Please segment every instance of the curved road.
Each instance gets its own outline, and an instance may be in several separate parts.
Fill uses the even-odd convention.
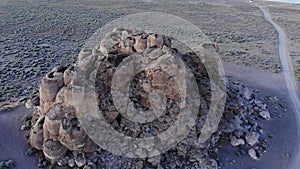
[[[298,125],[297,129],[298,129],[297,133],[300,133],[300,101],[297,93],[298,91],[293,74],[291,68],[291,67],[287,53],[286,44],[286,35],[283,29],[273,21],[269,13],[262,6],[258,6],[264,17],[269,23],[273,25],[273,26],[276,30],[278,34],[278,47],[280,60],[283,71],[286,88],[295,112],[295,116],[297,119]],[[296,157],[294,158],[294,162],[291,166],[290,165],[291,169],[299,169],[300,163],[300,149],[298,144],[298,153]],[[300,136],[299,139],[300,141]]]

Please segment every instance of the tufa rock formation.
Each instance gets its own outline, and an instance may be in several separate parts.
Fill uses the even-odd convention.
[[[53,69],[42,79],[39,92],[40,102],[35,108],[32,120],[32,126],[30,130],[29,142],[32,147],[40,151],[47,161],[46,165],[68,166],[74,168],[78,167],[91,168],[118,168],[118,165],[134,168],[142,168],[149,165],[155,168],[181,167],[210,168],[217,169],[218,165],[211,152],[217,152],[220,137],[227,135],[232,136],[232,142],[234,146],[244,145],[246,141],[251,145],[259,144],[259,130],[253,127],[243,128],[243,120],[255,119],[244,115],[243,109],[252,109],[244,106],[246,101],[252,101],[252,105],[263,111],[267,111],[261,102],[256,102],[251,90],[247,89],[247,93],[233,94],[228,95],[230,103],[226,105],[225,115],[217,131],[204,143],[199,141],[199,135],[211,102],[211,95],[209,78],[204,65],[198,57],[199,53],[181,53],[177,49],[171,48],[171,39],[163,35],[124,29],[116,29],[105,36],[100,45],[92,49],[85,49],[80,52],[77,65],[66,67],[58,67]],[[96,90],[99,107],[107,122],[117,131],[132,137],[146,137],[153,136],[169,128],[173,123],[179,110],[179,88],[175,81],[162,71],[154,68],[143,71],[137,74],[131,82],[129,96],[135,108],[144,111],[148,109],[155,100],[149,99],[151,91],[159,89],[167,96],[166,104],[167,112],[152,122],[143,124],[131,121],[119,114],[113,103],[110,86],[114,72],[120,63],[130,55],[135,54],[142,57],[157,59],[167,52],[182,59],[192,71],[196,79],[201,97],[201,103],[195,127],[189,132],[188,137],[175,147],[159,156],[145,159],[129,159],[125,157],[120,157],[112,154],[108,157],[106,152],[93,142],[85,132],[78,119],[77,108],[73,102],[72,91],[74,87],[73,77],[77,69],[91,69],[92,64],[101,61],[97,68],[96,83]],[[246,88],[235,83],[230,92],[242,92],[237,88]],[[207,46],[211,49],[217,46],[205,44],[200,50],[205,51]],[[107,163],[118,159],[114,166]],[[84,71],[89,73],[84,77],[89,77],[92,72]],[[253,157],[251,149],[251,157]]]

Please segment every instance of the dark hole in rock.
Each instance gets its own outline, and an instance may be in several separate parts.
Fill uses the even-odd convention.
[[[44,116],[39,122],[38,120],[38,125],[41,126],[44,124],[45,118]]]
[[[69,67],[58,67],[57,72],[62,72],[62,73]]]
[[[54,72],[50,72],[48,75],[48,78],[54,78]]]
[[[62,119],[62,128],[65,130],[67,130],[70,126],[68,122],[67,118],[63,118],[65,119]]]

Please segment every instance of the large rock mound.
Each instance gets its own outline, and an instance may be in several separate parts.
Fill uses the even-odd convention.
[[[217,162],[212,157],[212,150],[216,149],[220,137],[226,133],[231,136],[237,131],[241,131],[240,135],[232,138],[234,145],[245,144],[244,134],[249,144],[258,144],[258,137],[251,127],[247,129],[242,127],[243,119],[248,119],[241,114],[245,101],[253,100],[250,90],[238,95],[227,95],[233,103],[225,108],[228,113],[222,121],[218,131],[207,141],[201,142],[199,138],[211,101],[211,93],[209,79],[205,66],[198,57],[199,53],[183,53],[171,47],[171,39],[163,35],[125,29],[116,29],[105,36],[100,45],[92,49],[83,49],[78,56],[78,64],[68,67],[58,67],[49,72],[42,80],[39,93],[40,100],[33,117],[29,140],[31,146],[41,151],[49,163],[45,165],[54,165],[74,167],[94,168],[98,167],[105,168],[117,168],[120,164],[134,168],[150,167],[159,168],[177,167],[218,168]],[[77,108],[73,101],[72,93],[73,83],[73,77],[76,69],[89,69],[93,63],[101,61],[97,68],[96,83],[96,89],[99,107],[107,122],[117,131],[133,137],[147,137],[155,135],[165,130],[172,125],[179,110],[178,102],[180,101],[179,97],[178,84],[166,74],[158,69],[153,68],[141,72],[134,77],[130,89],[130,98],[135,108],[145,111],[157,100],[149,99],[151,91],[159,89],[167,96],[167,113],[151,123],[141,124],[123,117],[118,112],[114,106],[110,92],[111,88],[110,84],[115,71],[119,64],[130,55],[134,54],[143,57],[156,59],[168,53],[181,58],[192,71],[198,84],[201,105],[195,127],[189,132],[188,137],[181,142],[178,146],[159,156],[145,159],[130,159],[113,155],[108,157],[106,152],[93,142],[85,132],[78,119]],[[120,160],[114,166],[106,164],[107,158]],[[260,110],[267,110],[263,105],[257,105],[256,100],[251,103]],[[214,49],[215,45],[206,45],[200,48],[204,51],[207,46]],[[254,134],[256,139],[253,141]]]

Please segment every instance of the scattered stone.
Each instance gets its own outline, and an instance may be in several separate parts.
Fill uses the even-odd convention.
[[[75,162],[78,167],[82,167],[86,164],[86,160],[85,155],[84,153],[78,153],[74,155],[75,159]]]
[[[201,169],[204,168],[202,169],[206,168],[213,169],[218,169],[218,165],[216,161],[217,160],[211,159],[202,159],[202,161],[199,165]]]
[[[244,143],[246,142],[242,139],[238,139],[234,136],[232,137],[231,138],[231,144],[234,146],[238,146],[246,144]]]
[[[22,125],[21,128],[21,130],[29,130],[30,128],[26,125]]]
[[[251,132],[249,133],[245,136],[246,140],[249,145],[253,146],[259,143],[259,140],[260,134],[259,134],[255,132]]]
[[[28,109],[33,108],[33,104],[31,100],[32,99],[28,99],[25,103],[25,107]]]
[[[251,148],[252,149],[249,149],[248,153],[251,158],[255,160],[258,160],[258,157],[255,149]]]
[[[250,100],[252,95],[250,92],[249,88],[244,88],[243,91],[243,95],[245,99]]]
[[[270,115],[269,111],[264,110],[260,112],[259,115],[263,118],[267,120],[269,120],[271,118]]]
[[[142,161],[138,161],[136,164],[135,169],[142,169],[144,165],[144,162]]]
[[[234,136],[236,136],[238,138],[242,137],[244,135],[243,131],[239,130],[237,130],[234,132]]]
[[[75,162],[74,158],[70,158],[69,160],[68,158],[68,166],[70,167],[74,167],[75,166]]]
[[[155,156],[153,157],[149,157],[147,161],[151,164],[153,165],[151,166],[158,166],[159,162],[160,164],[161,156]]]

